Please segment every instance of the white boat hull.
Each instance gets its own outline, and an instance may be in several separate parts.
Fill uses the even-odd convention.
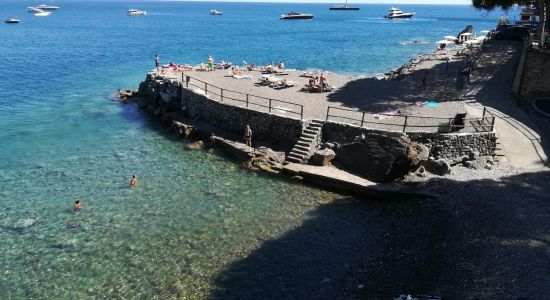
[[[41,17],[46,17],[52,14],[50,13],[52,12],[37,12],[39,13],[35,13],[34,16]]]
[[[392,16],[386,16],[386,18],[391,19],[404,19],[413,17],[416,14],[412,13],[409,13],[400,15]]]

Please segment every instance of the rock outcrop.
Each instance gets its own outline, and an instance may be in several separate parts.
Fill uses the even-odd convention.
[[[390,136],[379,134],[369,134],[368,137],[364,136],[359,137],[356,142],[341,145],[335,149],[336,157],[335,162],[344,169],[355,173],[362,177],[374,182],[389,182],[403,177],[417,164],[421,161],[422,157],[419,157],[419,153],[415,145],[410,142],[405,135],[399,136]],[[424,155],[424,149],[420,152]]]
[[[330,162],[335,158],[336,154],[332,149],[326,148],[325,149],[317,150],[310,159],[309,163],[313,165],[324,166],[330,165]]]

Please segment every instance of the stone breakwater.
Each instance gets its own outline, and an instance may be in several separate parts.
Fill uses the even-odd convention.
[[[206,96],[202,90],[183,87],[178,80],[160,77],[156,77],[152,74],[148,74],[146,80],[140,84],[138,94],[141,98],[138,102],[141,106],[157,115],[164,115],[172,113],[179,113],[190,119],[206,123],[222,131],[222,135],[234,138],[242,137],[247,124],[253,129],[254,141],[256,145],[267,145],[286,152],[290,150],[296,143],[305,126],[303,120],[266,113],[213,100]]]
[[[135,96],[140,107],[172,125],[179,135],[200,142],[190,147],[200,148],[203,142],[213,142],[239,159],[248,160],[248,165],[276,173],[284,168],[285,155],[294,146],[300,143],[300,137],[309,132],[308,126],[311,122],[232,105],[211,99],[203,90],[187,87],[178,80],[149,73],[136,93],[121,93],[126,96]],[[354,125],[334,122],[317,121],[322,127],[311,153],[314,158],[310,160],[310,164],[327,165],[332,164],[342,170],[351,172],[373,182],[391,182],[402,178],[421,167],[429,172],[440,175],[449,174],[451,164],[475,160],[482,156],[493,156],[496,148],[496,137],[494,132],[470,133],[451,133],[447,134],[418,132],[410,133],[391,132],[358,127]],[[253,129],[255,145],[260,150],[252,151],[241,143],[244,129],[247,124]],[[311,155],[303,161],[308,162]],[[185,124],[201,124],[191,126]]]

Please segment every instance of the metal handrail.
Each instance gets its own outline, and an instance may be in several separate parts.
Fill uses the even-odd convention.
[[[549,48],[550,46],[550,33],[544,33],[543,37],[544,37],[542,45],[539,44],[538,47],[540,49]],[[539,43],[541,39],[540,40],[541,34],[539,33],[531,33],[529,36],[529,46],[532,47],[533,47],[533,43],[535,42]]]
[[[208,83],[202,80],[193,77],[186,74],[182,72],[182,76],[181,81],[186,84],[186,87],[193,86],[198,88],[204,90],[205,95],[214,95],[220,97],[220,101],[229,100],[244,103],[247,108],[251,105],[260,106],[258,107],[267,108],[269,113],[270,113],[274,110],[282,111],[297,115],[299,115],[301,121],[303,118],[303,105],[282,100],[270,98],[265,97],[241,92],[222,88]],[[300,110],[298,112],[291,108],[277,107],[272,106],[276,103],[280,103],[287,104],[293,106]],[[233,93],[245,96],[245,100],[229,97],[223,93],[225,92]],[[267,105],[250,101],[250,97],[260,99],[267,100]],[[200,86],[196,84],[191,83],[191,80],[197,81],[205,86]],[[214,92],[212,88],[221,90],[219,94]]]
[[[485,107],[483,109],[483,115],[479,118],[468,118],[464,119],[464,124],[453,125],[454,117],[447,118],[437,117],[429,117],[405,115],[393,115],[381,113],[379,114],[375,114],[344,108],[327,106],[326,122],[335,118],[353,121],[360,124],[359,128],[369,124],[400,127],[402,132],[407,132],[407,129],[418,128],[431,128],[438,129],[444,126],[449,129],[460,128],[474,128],[477,132],[480,127],[483,132],[490,132],[494,130],[495,119],[496,119],[495,115]],[[376,115],[382,115],[402,118],[403,122],[398,123],[376,122],[370,121],[365,119],[366,116],[374,116]],[[443,120],[447,121],[434,125],[419,125],[411,124],[410,120],[432,120],[434,121]],[[360,113],[361,114],[361,118],[331,114],[331,110],[340,111]],[[470,125],[467,124],[472,124],[472,122],[479,122],[480,126]]]

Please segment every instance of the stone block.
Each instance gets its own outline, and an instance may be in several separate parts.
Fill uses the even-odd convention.
[[[312,157],[310,158],[309,163],[314,165],[325,166],[330,165],[330,162],[336,157],[336,153],[331,149],[325,148],[327,149],[318,150],[314,153]]]

